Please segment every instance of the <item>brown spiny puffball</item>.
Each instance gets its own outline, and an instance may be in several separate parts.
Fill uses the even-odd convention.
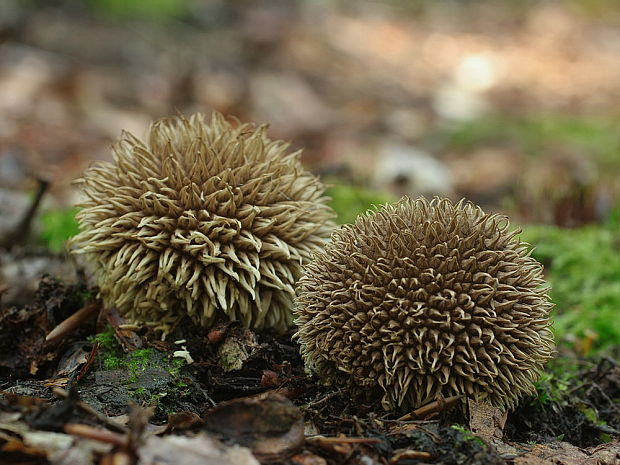
[[[528,245],[515,237],[519,231],[510,231],[507,219],[502,216],[485,214],[477,205],[464,201],[454,204],[446,199],[403,198],[397,203],[358,217],[357,221],[334,232],[324,252],[317,254],[299,281],[295,312],[298,338],[306,364],[316,371],[328,385],[347,388],[354,395],[380,395],[384,409],[412,409],[432,401],[438,396],[462,395],[500,407],[513,408],[520,397],[534,391],[533,382],[538,379],[541,368],[553,355],[553,338],[550,329],[549,313],[552,307],[542,273],[542,266],[530,256]]]
[[[114,147],[114,163],[101,162],[88,169],[79,182],[87,199],[77,217],[81,231],[73,240],[74,252],[86,254],[95,267],[100,292],[105,304],[117,308],[132,321],[154,324],[164,330],[187,314],[197,324],[207,327],[219,319],[240,321],[247,327],[283,331],[292,324],[294,286],[313,251],[323,246],[333,229],[332,212],[324,195],[324,185],[301,165],[298,152],[287,154],[288,144],[268,139],[264,126],[256,128],[248,124],[231,124],[215,112],[209,124],[200,113],[187,118],[175,117],[153,122],[147,142],[125,133]]]

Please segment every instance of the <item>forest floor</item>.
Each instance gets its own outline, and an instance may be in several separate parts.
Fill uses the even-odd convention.
[[[352,2],[266,1],[264,9],[249,2],[214,1],[183,18],[143,18],[98,10],[93,5],[163,4],[167,2],[3,0],[0,4],[0,392],[0,464],[247,464],[328,465],[482,464],[559,465],[620,463],[620,378],[617,311],[620,300],[617,226],[605,226],[620,198],[620,132],[617,103],[620,92],[620,10],[614,1],[517,2],[434,2]],[[491,211],[503,211],[518,221],[552,225],[524,232],[537,239],[536,258],[545,264],[557,309],[558,353],[537,384],[537,393],[507,414],[458,399],[441,399],[414,412],[385,413],[375,402],[361,403],[326,387],[305,370],[292,335],[257,334],[234,325],[222,325],[205,332],[183,323],[164,342],[152,329],[129,326],[113,309],[102,308],[92,284],[65,253],[64,240],[76,231],[73,206],[80,197],[71,184],[93,160],[111,160],[110,146],[125,129],[143,138],[150,120],[173,114],[215,110],[260,124],[270,123],[269,135],[304,149],[303,164],[336,186],[330,191],[340,222],[348,222],[381,197],[358,195],[357,187],[371,187],[390,198],[423,193],[470,199]],[[414,12],[407,10],[408,3],[427,5]]]
[[[507,415],[485,404],[466,403],[460,399],[440,399],[413,412],[388,413],[377,402],[356,402],[340,391],[323,387],[319,380],[306,372],[296,343],[289,337],[255,333],[232,324],[216,326],[206,333],[184,322],[163,342],[150,330],[131,327],[112,309],[102,309],[82,277],[69,285],[47,275],[41,280],[33,301],[25,306],[14,306],[0,314],[0,464],[88,464],[93,463],[188,464],[209,463],[232,464],[279,463],[290,465],[339,464],[617,464],[620,458],[620,367],[613,353],[586,358],[562,350],[537,385],[537,396],[522,399],[518,407]]]

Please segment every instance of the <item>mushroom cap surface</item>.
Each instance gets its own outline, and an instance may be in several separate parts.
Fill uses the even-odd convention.
[[[464,200],[454,204],[446,199],[405,199],[359,217],[355,223],[336,230],[324,251],[316,255],[299,282],[295,309],[298,340],[307,365],[318,373],[327,384],[348,389],[353,395],[380,396],[385,409],[414,409],[441,396],[463,395],[501,407],[513,408],[520,397],[534,392],[533,382],[537,380],[544,363],[552,358],[553,338],[550,328],[549,313],[552,307],[540,264],[531,257],[528,245],[517,238],[518,231],[510,231],[507,218],[485,213],[477,206]]]
[[[295,284],[312,253],[323,245],[333,229],[333,214],[324,195],[324,185],[301,165],[298,152],[288,153],[288,144],[267,138],[265,127],[229,122],[216,112],[208,124],[201,113],[187,118],[179,116],[153,122],[146,142],[125,132],[113,148],[113,162],[100,162],[89,168],[79,182],[86,198],[77,217],[81,231],[73,240],[74,253],[86,254],[95,269],[104,305],[115,307],[132,321],[154,324],[165,330],[185,316],[206,328],[218,320],[237,320],[247,327],[283,331],[291,325]]]

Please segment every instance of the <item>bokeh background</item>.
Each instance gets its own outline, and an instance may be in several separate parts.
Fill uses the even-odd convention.
[[[294,148],[303,148],[303,162],[332,185],[330,192],[341,222],[349,222],[369,206],[405,195],[467,197],[490,211],[502,211],[524,228],[524,238],[537,246],[535,256],[545,263],[558,309],[556,317],[559,335],[582,352],[593,346],[620,342],[620,175],[620,4],[614,0],[480,0],[474,1],[370,0],[1,0],[0,11],[0,235],[14,228],[30,204],[41,178],[50,184],[32,229],[35,239],[54,252],[62,252],[64,240],[75,230],[72,207],[78,198],[70,183],[94,160],[111,158],[110,147],[124,129],[144,138],[150,121],[171,114],[216,111],[270,126],[270,136],[290,141]],[[16,263],[6,255],[0,265],[7,282]],[[26,271],[34,276],[50,262]]]

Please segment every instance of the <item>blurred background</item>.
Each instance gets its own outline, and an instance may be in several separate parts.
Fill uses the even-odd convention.
[[[303,148],[303,163],[331,184],[330,193],[341,222],[349,222],[368,207],[405,195],[466,197],[490,211],[502,211],[524,229],[523,237],[537,246],[535,256],[545,263],[557,306],[558,332],[579,350],[620,341],[620,209],[620,4],[614,0],[435,0],[210,0],[1,0],[0,5],[0,236],[16,229],[45,183],[50,183],[31,228],[36,241],[51,252],[62,252],[64,240],[75,232],[72,207],[77,197],[70,183],[94,160],[111,158],[110,147],[124,129],[143,138],[152,119],[178,113],[219,111],[246,121],[270,124],[270,136],[290,141],[294,148]],[[0,264],[7,282],[15,263],[7,254]],[[48,259],[27,273],[38,274],[50,263]]]

